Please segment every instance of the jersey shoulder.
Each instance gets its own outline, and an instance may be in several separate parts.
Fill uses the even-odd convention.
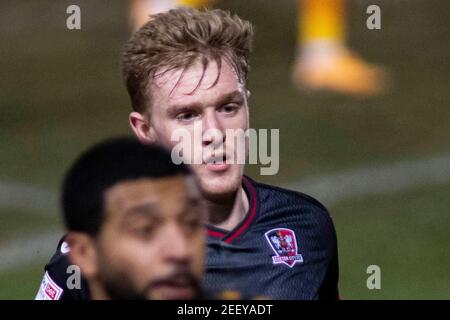
[[[313,197],[304,193],[280,187],[252,181],[258,194],[260,210],[262,219],[266,219],[278,221],[290,221],[295,224],[308,225],[316,229],[320,229],[320,233],[329,239],[336,239],[334,224],[327,208],[319,201]]]
[[[71,268],[72,265],[67,255],[70,250],[65,240],[65,237],[62,237],[58,244],[57,248],[50,260],[45,266],[44,269],[45,273],[38,292],[36,296],[36,300],[80,300],[89,298],[89,293],[87,283],[83,278],[79,279],[80,287],[69,288],[68,283],[69,277],[74,274],[74,269]]]
[[[280,187],[266,184],[258,182],[251,180],[258,192],[260,198],[260,202],[267,203],[271,203],[276,206],[285,205],[296,205],[307,206],[312,209],[320,211],[327,215],[329,215],[327,208],[318,200],[311,196],[301,192]]]

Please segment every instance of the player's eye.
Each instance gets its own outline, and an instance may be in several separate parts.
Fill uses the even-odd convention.
[[[155,229],[152,225],[148,224],[149,225],[136,226],[132,228],[132,233],[138,237],[141,238],[146,239],[150,238],[153,234],[155,230],[153,229]]]
[[[177,120],[181,122],[189,122],[197,118],[199,115],[193,112],[185,112],[178,114],[176,117]]]
[[[199,228],[203,226],[201,218],[199,214],[197,213],[193,214],[189,214],[184,218],[182,224],[190,230],[193,230]]]
[[[232,103],[224,105],[219,108],[218,107],[218,112],[219,112],[226,115],[235,115],[238,111],[240,107],[239,105],[234,103]]]

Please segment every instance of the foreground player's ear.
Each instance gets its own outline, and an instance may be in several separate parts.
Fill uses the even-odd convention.
[[[98,271],[97,268],[97,255],[94,242],[90,236],[84,233],[74,232],[69,232],[66,237],[66,241],[70,249],[68,254],[70,262],[75,265],[79,267],[83,275],[85,275],[88,279],[96,276]]]
[[[137,138],[143,143],[154,143],[156,139],[155,137],[154,130],[141,113],[135,111],[130,113],[129,118],[129,122],[132,129]]]

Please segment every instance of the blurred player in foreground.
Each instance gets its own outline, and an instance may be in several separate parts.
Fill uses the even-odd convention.
[[[249,127],[249,92],[246,87],[253,36],[253,28],[249,22],[221,10],[200,11],[193,9],[179,8],[155,16],[132,36],[125,46],[122,58],[123,74],[133,109],[128,119],[135,135],[144,143],[157,143],[172,151],[178,144],[178,139],[173,139],[173,133],[183,131],[192,141],[193,150],[184,150],[183,156],[200,156],[200,161],[191,165],[209,209],[205,288],[213,292],[229,290],[239,292],[246,296],[259,295],[274,299],[336,299],[338,295],[338,266],[337,243],[334,225],[325,207],[316,200],[304,194],[255,182],[244,175],[244,164],[236,161],[246,150],[238,150],[235,139],[227,139],[227,133],[245,132]],[[64,280],[66,275],[48,265],[46,269],[50,276]],[[207,134],[211,129],[223,136],[217,139]],[[207,153],[211,146],[216,150],[212,155]],[[68,292],[67,298],[80,298],[74,295]]]
[[[185,165],[174,165],[169,154],[158,147],[144,145],[134,139],[122,138],[108,141],[90,149],[77,160],[68,173],[64,182],[62,200],[64,219],[68,231],[51,262],[53,270],[60,270],[60,275],[64,275],[70,263],[80,267],[84,278],[80,290],[72,290],[71,294],[80,294],[80,299],[190,299],[199,297],[204,265],[205,230],[203,223],[206,217],[206,208],[193,176]],[[63,299],[69,289],[64,281],[46,274],[36,299]]]
[[[345,0],[298,0],[298,13],[297,52],[292,71],[292,80],[296,88],[302,90],[306,89],[313,90],[326,90],[343,94],[365,97],[377,95],[384,92],[387,88],[387,74],[382,68],[366,62],[349,48],[346,42],[347,34],[346,24],[347,24]],[[149,15],[154,15],[182,6],[199,8],[211,6],[214,0],[130,0],[129,21],[132,30],[137,30],[149,20]],[[274,9],[279,5],[273,0]],[[272,19],[277,19],[276,15]]]

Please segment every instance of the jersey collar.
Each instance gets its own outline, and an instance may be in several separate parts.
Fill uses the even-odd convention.
[[[220,239],[226,243],[230,243],[247,230],[251,223],[254,219],[257,213],[258,203],[258,195],[256,189],[254,185],[254,181],[244,175],[242,181],[242,185],[245,192],[249,201],[249,207],[247,212],[243,220],[234,228],[230,231],[225,230],[211,225],[207,225],[208,235],[213,238]]]

